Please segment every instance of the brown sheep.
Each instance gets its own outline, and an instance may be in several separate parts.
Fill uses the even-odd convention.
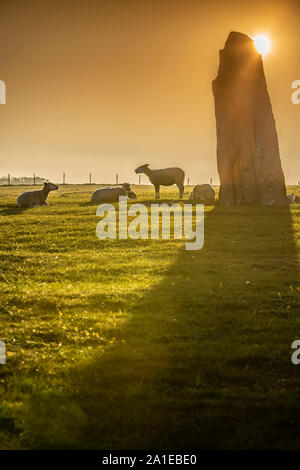
[[[24,192],[18,197],[17,202],[18,207],[22,208],[47,205],[47,198],[50,191],[58,190],[58,186],[50,182],[45,182],[42,190],[36,190],[28,191]]]
[[[150,181],[155,187],[156,199],[159,199],[160,195],[160,185],[166,186],[170,186],[176,184],[179,190],[180,198],[184,197],[183,196],[184,190],[184,182],[185,174],[183,170],[177,167],[155,170],[151,170],[148,163],[136,168],[135,173],[139,174],[143,173],[147,175]]]

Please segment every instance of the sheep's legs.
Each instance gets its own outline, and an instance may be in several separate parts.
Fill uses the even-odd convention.
[[[159,199],[160,195],[160,185],[154,185],[155,187],[156,199]]]
[[[184,185],[182,184],[177,184],[177,186],[179,190],[180,199],[182,199],[184,191]]]

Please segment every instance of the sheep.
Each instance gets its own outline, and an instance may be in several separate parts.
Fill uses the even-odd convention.
[[[138,199],[136,194],[135,192],[131,190],[132,191],[129,191],[127,195],[129,199],[137,200]]]
[[[49,182],[44,182],[44,186],[42,190],[36,190],[23,192],[17,199],[17,204],[19,208],[23,208],[48,205],[47,204],[46,200],[50,191],[58,190],[58,186],[53,183]]]
[[[179,190],[179,194],[181,199],[183,197],[184,189],[184,182],[185,174],[183,170],[176,167],[156,170],[152,170],[149,168],[149,164],[145,164],[135,169],[135,173],[139,174],[143,173],[147,175],[150,181],[155,187],[156,199],[159,199],[160,195],[160,185],[166,186],[170,186],[176,184]]]
[[[200,184],[202,185],[197,185],[194,187],[189,199],[198,199],[204,202],[205,203],[211,203],[214,201],[216,192],[214,188],[209,184]]]
[[[296,197],[294,193],[292,194],[287,195],[288,203],[291,204],[296,204]]]
[[[131,189],[130,184],[126,183],[123,183],[122,187],[116,186],[118,187],[107,187],[101,188],[97,190],[93,193],[91,197],[91,203],[118,202],[119,200],[119,196],[126,196],[130,198]],[[134,199],[134,197],[131,198]]]

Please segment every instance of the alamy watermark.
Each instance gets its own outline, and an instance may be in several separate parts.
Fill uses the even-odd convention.
[[[295,90],[292,95],[292,103],[297,105],[300,104],[300,80],[295,80],[292,84],[292,89],[296,89]]]
[[[299,365],[300,363],[300,340],[296,340],[292,342],[291,348],[296,350],[292,353],[291,360],[294,365]]]
[[[135,203],[127,207],[127,197],[119,196],[119,211],[117,212],[113,204],[102,204],[97,207],[96,215],[102,218],[97,225],[96,232],[98,238],[102,240],[109,239],[150,239],[155,240],[160,239],[171,240],[172,216],[173,218],[173,239],[182,240],[186,240],[185,247],[186,250],[199,250],[203,248],[204,242],[204,204],[183,204],[175,203],[171,205],[164,203],[160,204],[154,203],[150,204],[150,209],[148,212],[148,206],[142,203]],[[193,211],[194,215],[195,224],[193,222]]]
[[[5,342],[0,340],[0,366],[2,363],[2,365],[6,364],[6,347]]]
[[[6,85],[4,81],[0,80],[0,104],[6,104]]]

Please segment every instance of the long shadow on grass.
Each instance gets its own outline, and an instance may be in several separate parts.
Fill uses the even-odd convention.
[[[298,392],[300,383],[298,369],[290,363],[291,344],[300,330],[299,312],[298,272],[294,236],[289,208],[225,208],[217,207],[207,214],[205,222],[205,246],[200,252],[179,250],[176,262],[172,265],[162,281],[128,308],[129,320],[115,335],[115,343],[103,353],[96,354],[93,360],[72,370],[72,378],[67,377],[68,387],[59,394],[63,404],[70,407],[71,416],[47,411],[47,431],[36,436],[35,445],[43,447],[100,448],[159,448],[163,449],[180,448],[239,448],[298,447],[300,442]],[[40,413],[41,402],[32,404],[30,412],[33,417]],[[47,437],[51,428],[57,433],[51,444]],[[159,264],[160,260],[153,244],[152,258]]]

